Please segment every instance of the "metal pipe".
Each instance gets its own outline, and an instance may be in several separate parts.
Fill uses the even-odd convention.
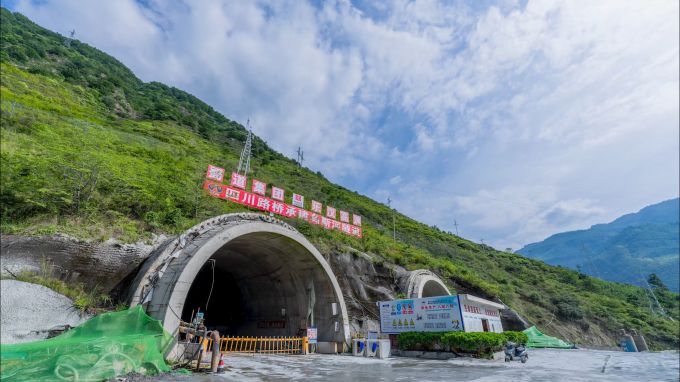
[[[212,349],[211,368],[211,372],[216,373],[218,368],[220,352],[220,338],[218,330],[213,330],[210,334],[212,341]]]

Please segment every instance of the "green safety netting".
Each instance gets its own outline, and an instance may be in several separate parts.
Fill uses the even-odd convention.
[[[534,348],[572,348],[574,346],[558,338],[547,335],[541,332],[534,326],[533,326],[523,331],[528,336],[528,340],[527,347]]]
[[[122,311],[102,314],[96,316],[79,326],[61,335],[50,339],[28,343],[5,345],[0,345],[0,381],[99,381],[133,372],[152,374],[170,370],[163,359],[164,352],[172,342],[172,337],[163,328],[160,322],[148,316],[141,306]]]

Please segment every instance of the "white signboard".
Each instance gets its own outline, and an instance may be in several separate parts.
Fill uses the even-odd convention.
[[[317,342],[317,328],[315,327],[308,327],[307,330],[307,336],[310,344],[316,344]]]
[[[441,296],[433,297],[379,302],[379,306],[381,323],[381,333],[397,333],[415,331],[437,332],[446,331],[463,331],[463,326],[461,320],[460,304],[457,296]]]

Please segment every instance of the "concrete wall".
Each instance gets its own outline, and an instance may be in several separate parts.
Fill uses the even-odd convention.
[[[489,306],[465,299],[464,295],[459,295],[461,310],[465,332],[484,332],[482,321],[485,318],[488,322],[488,327],[490,332],[503,333],[503,328],[501,320],[500,311],[498,308]]]

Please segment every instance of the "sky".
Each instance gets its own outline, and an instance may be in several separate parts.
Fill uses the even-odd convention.
[[[298,145],[303,147],[306,167],[324,173],[330,180],[384,203],[390,198],[395,209],[425,223],[501,249],[516,249],[559,232],[587,228],[680,194],[679,14],[678,0],[620,1],[558,0],[542,1],[301,1],[136,1],[14,0],[2,4],[63,35],[75,29],[75,37],[116,57],[145,81],[159,81],[194,94],[231,119],[244,123],[250,118],[254,132],[283,154],[293,158]]]

